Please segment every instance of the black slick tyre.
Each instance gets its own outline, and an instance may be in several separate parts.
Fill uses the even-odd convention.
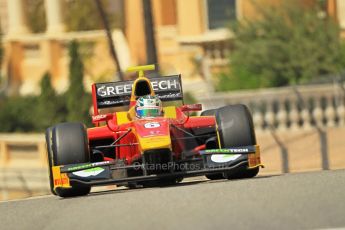
[[[63,165],[83,163],[87,163],[90,162],[90,156],[89,152],[87,135],[85,126],[80,123],[63,123],[55,126],[52,131],[52,165],[56,166]],[[57,188],[55,192],[58,196],[62,197],[66,197],[81,196],[86,195],[90,192],[91,188],[90,186],[71,184],[72,188]]]
[[[241,104],[235,105],[230,105],[219,108],[216,112],[216,121],[218,126],[218,130],[220,142],[222,148],[231,147],[243,146],[256,145],[256,139],[255,134],[254,127],[251,114],[246,106]],[[252,169],[247,169],[247,167],[244,167],[233,173],[224,173],[223,176],[227,179],[234,179],[251,178],[256,176],[259,171],[259,167]]]

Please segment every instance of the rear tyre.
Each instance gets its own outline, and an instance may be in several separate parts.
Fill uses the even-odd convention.
[[[251,114],[246,106],[241,104],[231,105],[225,106],[217,110],[216,115],[216,119],[218,127],[218,131],[221,145],[223,147],[234,147],[241,146],[256,145],[256,139],[255,134],[254,127]],[[223,174],[224,178],[229,179],[234,179],[251,178],[256,176],[259,172],[259,168],[249,169],[245,167],[234,173],[229,172]]]
[[[209,109],[211,110],[206,110],[202,112],[201,112],[200,116],[214,116],[216,112],[216,109]]]
[[[51,127],[50,127],[46,130],[45,134],[46,144],[47,153],[48,167],[49,178],[50,190],[52,194],[57,195],[55,191],[54,190],[54,185],[52,173],[52,164],[53,166],[52,160],[53,156],[52,149],[52,132],[53,128]]]
[[[214,180],[224,179],[223,174],[221,173],[217,173],[213,174],[206,174],[205,176],[207,179]],[[206,110],[201,113],[200,116],[215,116],[217,110],[215,109],[209,109],[211,110]]]
[[[80,123],[62,123],[55,126],[52,132],[52,149],[53,157],[52,162],[54,166],[71,164],[86,163],[90,162],[90,156],[89,152],[87,135],[85,126]],[[91,188],[90,186],[84,186],[73,184],[71,184],[72,188],[60,188],[56,189],[56,194],[61,197],[69,197],[86,195],[90,192]]]

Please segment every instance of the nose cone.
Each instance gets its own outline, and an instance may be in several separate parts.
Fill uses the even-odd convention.
[[[135,130],[139,143],[139,147],[142,152],[149,150],[158,149],[171,149],[171,142],[169,124],[167,119],[161,118],[154,118],[156,119],[151,119],[137,120],[134,124]]]

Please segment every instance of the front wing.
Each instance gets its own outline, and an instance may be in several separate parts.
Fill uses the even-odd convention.
[[[260,167],[264,167],[261,163],[259,145],[247,146],[222,149],[214,149],[199,151],[200,157],[187,160],[183,160],[176,162],[171,162],[170,166],[172,170],[168,173],[147,175],[144,169],[149,166],[144,164],[139,164],[127,165],[121,164],[117,161],[107,161],[59,166],[53,166],[52,169],[53,174],[54,190],[57,188],[69,188],[75,184],[82,185],[99,186],[113,184],[122,184],[128,182],[138,182],[154,180],[165,178],[180,177],[188,177],[199,176],[213,173],[236,172],[237,170],[245,168],[250,169]],[[144,175],[140,176],[128,176],[126,172],[128,170],[143,170]],[[179,170],[176,172],[176,166],[179,166]]]

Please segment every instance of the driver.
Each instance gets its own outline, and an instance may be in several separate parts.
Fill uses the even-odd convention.
[[[160,99],[156,96],[147,95],[138,98],[136,103],[135,108],[136,117],[139,118],[158,117],[162,116],[163,114],[162,103]]]

